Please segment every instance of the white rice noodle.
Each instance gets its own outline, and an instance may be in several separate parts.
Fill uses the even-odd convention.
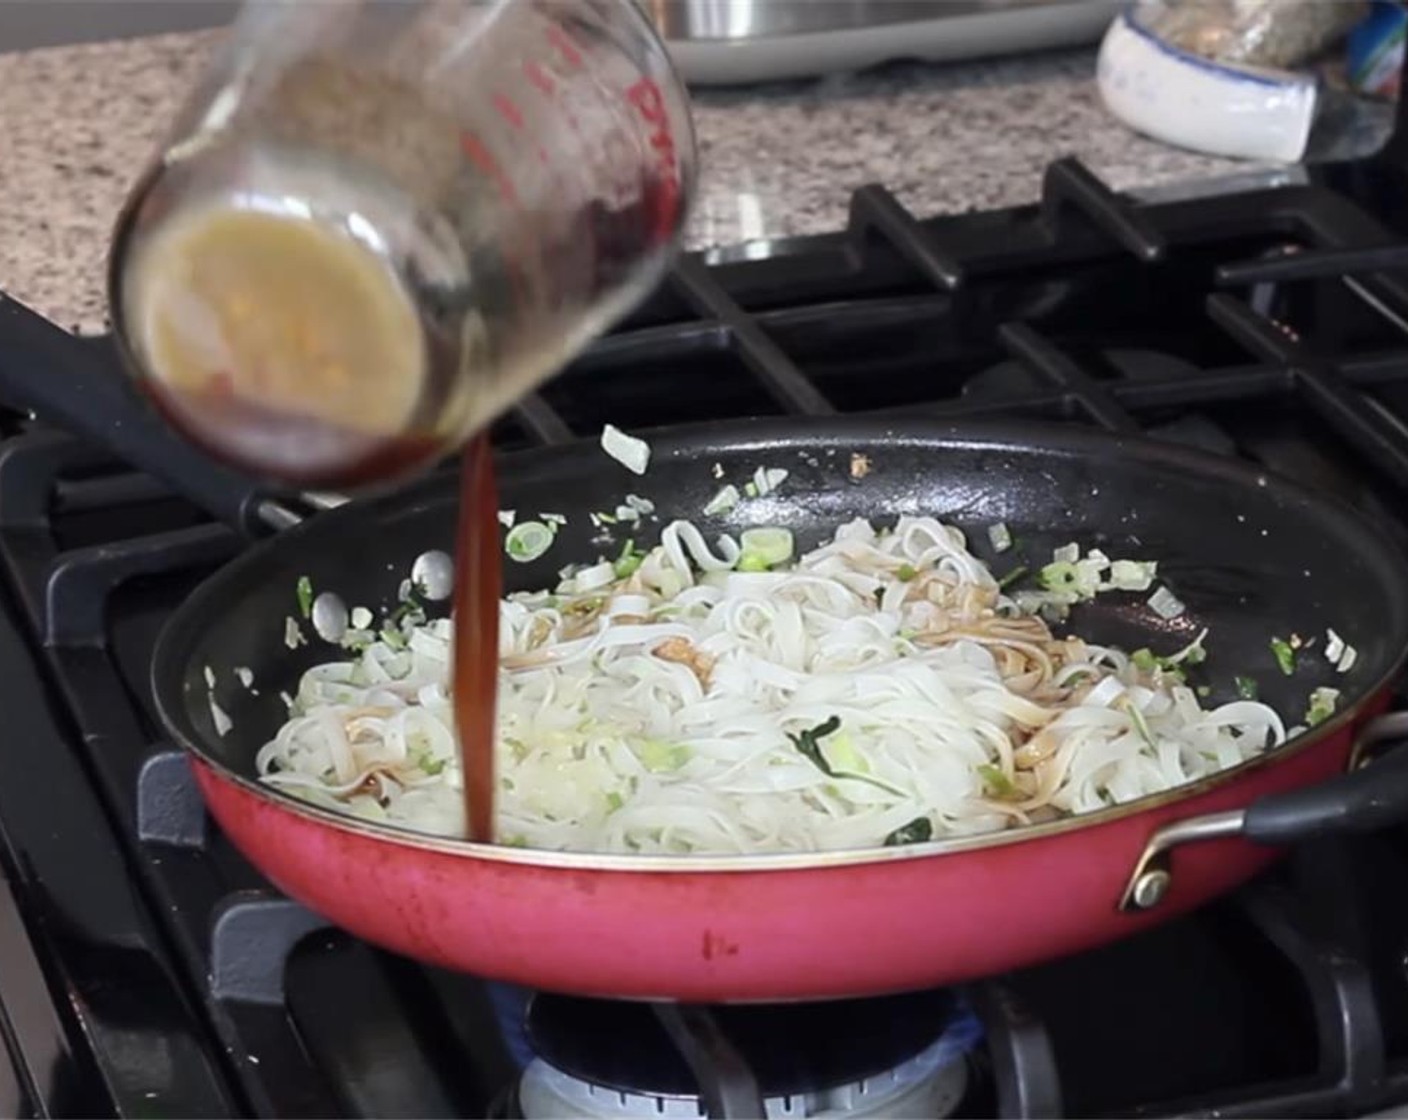
[[[1036,618],[1002,616],[996,582],[956,530],[928,517],[904,517],[887,533],[857,519],[785,571],[737,572],[738,542],[726,537],[710,545],[691,522],[674,521],[632,576],[589,587],[510,596],[501,607],[497,830],[500,841],[542,848],[621,853],[747,853],[865,848],[922,816],[937,837],[1003,829],[1054,813],[1082,813],[1172,788],[1229,767],[1283,741],[1287,732],[1274,710],[1245,700],[1208,710],[1173,677],[1142,674],[1120,650],[1056,641]],[[442,619],[404,628],[404,650],[376,641],[354,659],[320,665],[303,675],[289,720],[257,755],[264,780],[312,801],[431,833],[464,833],[450,697],[450,623]],[[797,738],[835,718],[840,728],[816,739],[824,767],[797,747]]]

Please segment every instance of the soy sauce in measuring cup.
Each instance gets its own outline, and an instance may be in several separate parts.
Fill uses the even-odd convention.
[[[693,138],[684,94],[644,13],[621,0],[410,0],[394,4],[250,4],[178,123],[174,138],[138,185],[119,222],[109,271],[113,321],[138,384],[169,422],[217,457],[279,483],[328,490],[386,483],[429,465],[454,450],[561,365],[650,289],[669,261],[693,186]],[[499,537],[488,445],[481,434],[465,457],[456,600],[456,709],[475,836],[487,839],[491,815]]]

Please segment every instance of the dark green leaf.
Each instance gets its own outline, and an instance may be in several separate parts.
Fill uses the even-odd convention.
[[[929,841],[933,835],[933,826],[931,821],[928,817],[922,816],[916,818],[886,835],[883,846],[897,846]]]
[[[820,740],[836,732],[841,726],[840,716],[833,716],[817,726],[794,735],[788,735],[795,748],[828,776],[837,776],[822,753]]]

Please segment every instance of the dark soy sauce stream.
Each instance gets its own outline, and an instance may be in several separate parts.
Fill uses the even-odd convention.
[[[455,551],[455,577],[453,603],[453,708],[460,755],[469,840],[481,843],[494,842],[494,789],[499,606],[502,589],[497,494],[489,436],[482,432],[469,443],[463,453]]]

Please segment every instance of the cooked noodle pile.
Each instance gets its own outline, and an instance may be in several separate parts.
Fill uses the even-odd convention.
[[[500,842],[537,848],[626,853],[747,853],[861,848],[994,830],[1127,801],[1217,772],[1285,740],[1281,719],[1265,704],[1240,700],[1206,711],[1167,660],[1145,669],[1118,650],[1053,636],[1046,623],[1008,597],[957,531],[931,518],[906,516],[889,532],[859,520],[843,526],[831,541],[781,570],[741,571],[738,544],[725,537],[712,551],[693,524],[675,521],[629,575],[607,561],[579,570],[553,591],[512,595],[502,603],[497,828]],[[438,619],[373,642],[355,658],[316,666],[303,677],[289,720],[257,756],[263,779],[309,800],[431,833],[464,834],[464,818],[448,688],[451,629]]]

